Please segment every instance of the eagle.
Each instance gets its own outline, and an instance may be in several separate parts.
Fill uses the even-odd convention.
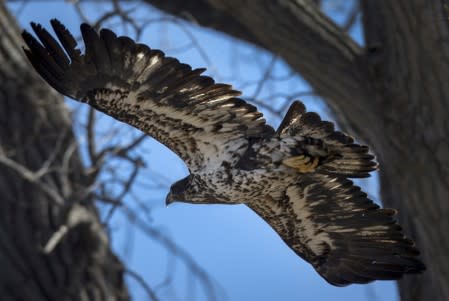
[[[165,56],[163,52],[135,42],[131,38],[117,35],[107,28],[98,32],[86,23],[80,26],[86,53],[78,49],[76,39],[58,20],[52,19],[51,24],[57,39],[39,24],[30,23],[37,38],[25,30],[22,35],[26,45],[23,50],[36,71],[55,89],[64,95],[84,103],[120,121],[136,127],[166,146],[184,160],[189,170],[188,176],[172,185],[166,199],[167,204],[177,201],[195,204],[245,204],[267,222],[294,252],[309,263],[330,284],[338,286],[382,280],[398,279],[404,274],[423,272],[425,268],[413,241],[405,237],[395,218],[396,210],[380,208],[357,186],[348,178],[366,178],[378,165],[368,147],[357,143],[348,135],[335,129],[333,123],[321,120],[318,114],[308,111],[300,101],[293,102],[277,131],[268,125],[256,107],[239,98],[240,93],[227,84],[215,83],[211,77],[201,75],[206,69],[194,69],[174,58]]]

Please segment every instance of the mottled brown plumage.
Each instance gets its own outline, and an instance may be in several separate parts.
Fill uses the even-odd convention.
[[[182,158],[189,167],[190,175],[172,186],[166,202],[246,204],[271,225],[285,242],[300,256],[309,262],[330,283],[341,286],[353,283],[365,283],[378,279],[397,279],[406,273],[417,273],[424,269],[413,242],[405,237],[394,218],[395,211],[391,209],[380,209],[347,177],[367,177],[377,166],[367,147],[355,143],[351,137],[335,130],[332,122],[322,121],[318,114],[307,112],[302,102],[294,102],[277,131],[267,125],[257,108],[236,97],[241,94],[228,85],[216,84],[212,78],[200,75],[205,69],[195,69],[146,46],[125,37],[117,37],[111,30],[102,29],[98,35],[89,25],[83,24],[81,30],[86,49],[85,55],[77,49],[76,41],[61,23],[53,19],[51,23],[60,43],[39,25],[31,24],[40,41],[27,32],[22,33],[28,47],[24,51],[38,73],[59,92],[91,106],[119,120],[134,126],[166,145]]]

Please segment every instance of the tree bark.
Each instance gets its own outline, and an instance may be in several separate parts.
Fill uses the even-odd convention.
[[[373,147],[380,163],[381,196],[385,206],[399,208],[399,219],[407,234],[416,241],[428,268],[424,274],[416,276],[407,276],[399,282],[401,300],[449,300],[449,236],[446,232],[449,227],[449,124],[446,119],[449,109],[449,87],[447,83],[449,71],[449,30],[446,13],[441,0],[362,0],[363,19],[366,47],[359,46],[342,30],[321,13],[315,1],[273,0],[248,1],[234,0],[165,1],[159,0],[145,0],[150,4],[164,11],[249,42],[281,56],[295,70],[308,81],[317,93],[325,98],[334,110],[340,125]]]
[[[383,202],[388,206],[400,208],[400,221],[409,234],[417,240],[428,268],[423,276],[407,277],[399,283],[401,295],[404,300],[449,300],[449,238],[446,232],[449,227],[449,126],[447,122],[447,115],[449,111],[449,87],[447,83],[449,72],[449,27],[440,1],[416,0],[386,1],[368,0],[363,2],[366,43],[379,58],[377,64],[372,68],[377,71],[371,74],[371,83],[376,89],[376,94],[380,101],[379,109],[383,111],[379,118],[384,134],[373,139],[382,167],[380,175]]]
[[[97,213],[88,192],[92,180],[86,176],[78,153],[77,142],[72,132],[70,116],[59,95],[35,75],[23,54],[20,31],[1,0],[0,3],[0,188],[1,194],[0,207],[0,295],[2,300],[130,300],[124,281],[124,267],[112,252],[106,234],[100,224]],[[45,248],[48,241],[55,238],[55,233],[64,233],[49,250]]]

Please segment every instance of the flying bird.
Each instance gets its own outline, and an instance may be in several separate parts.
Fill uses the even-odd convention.
[[[229,85],[216,83],[210,77],[201,75],[205,69],[193,69],[174,58],[166,57],[163,52],[138,43],[127,37],[118,37],[111,30],[103,29],[98,33],[89,25],[81,24],[81,31],[85,46],[84,55],[77,47],[77,42],[69,31],[57,20],[50,20],[57,39],[41,26],[31,23],[38,40],[25,30],[22,35],[27,46],[24,51],[37,72],[57,91],[135,127],[164,144],[186,162],[190,173],[187,177],[173,184],[166,199],[167,204],[176,201],[198,204],[246,204],[271,226],[294,252],[312,265],[325,280],[338,287],[354,283],[367,283],[378,279],[387,280],[400,278],[404,274],[422,272],[425,268],[413,241],[405,237],[395,218],[396,210],[382,209],[368,198],[366,194],[349,179],[367,177],[377,166],[374,156],[369,153],[368,147],[355,143],[353,138],[335,129],[333,123],[321,120],[318,114],[308,111],[300,101],[293,102],[277,131],[268,125],[257,108],[237,97],[241,94]]]

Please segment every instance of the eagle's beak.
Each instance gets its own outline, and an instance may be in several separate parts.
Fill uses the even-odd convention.
[[[172,192],[169,192],[166,197],[166,198],[165,202],[167,207],[172,203],[173,203],[177,201],[175,197]]]

